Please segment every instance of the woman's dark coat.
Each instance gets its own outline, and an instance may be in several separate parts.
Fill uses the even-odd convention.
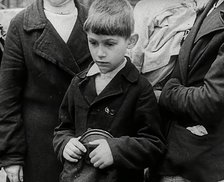
[[[85,72],[73,79],[62,103],[59,117],[61,121],[61,125],[56,129],[54,141],[54,147],[59,158],[63,161],[62,155],[64,147],[71,138],[80,136],[89,128],[94,128],[106,130],[115,137],[107,140],[113,155],[114,163],[112,168],[106,169],[97,178],[89,179],[85,176],[84,168],[79,169],[79,165],[74,167],[76,172],[72,175],[77,177],[72,180],[61,179],[64,182],[72,181],[99,182],[143,182],[143,169],[149,167],[151,171],[157,164],[164,150],[164,141],[161,132],[161,124],[156,99],[152,87],[147,80],[140,76],[136,68],[128,61],[125,67],[116,75],[102,92],[97,97],[94,84],[94,77],[87,77]],[[116,171],[117,175],[110,178],[111,171]],[[67,177],[66,173],[73,172],[64,170],[63,175]]]
[[[75,25],[67,44],[61,38],[46,17],[43,10],[43,1],[37,0],[36,2],[20,13],[13,19],[9,27],[5,45],[5,50],[2,61],[0,73],[0,162],[1,166],[6,166],[16,164],[24,165],[25,169],[25,174],[24,176],[25,182],[57,182],[61,167],[54,153],[52,143],[53,135],[53,131],[58,122],[58,114],[59,106],[70,82],[74,75],[87,67],[91,59],[88,48],[86,36],[82,29],[82,25],[86,16],[83,8],[76,3],[78,10],[78,17]]]
[[[166,160],[162,174],[165,175],[177,175],[182,176],[194,182],[216,182],[224,179],[224,138],[223,134],[224,128],[224,45],[224,2],[207,16],[207,14],[216,0],[211,0],[204,11],[200,14],[194,26],[185,41],[181,49],[179,57],[179,74],[177,69],[174,73],[175,77],[168,81],[163,90],[160,99],[160,104],[169,114],[175,122],[171,124],[171,128],[168,137],[168,152],[166,156]],[[209,134],[202,136],[197,136],[185,128],[196,125],[203,125]]]

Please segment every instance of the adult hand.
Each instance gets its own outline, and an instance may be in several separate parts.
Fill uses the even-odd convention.
[[[89,155],[90,159],[91,159],[90,161],[94,166],[95,167],[102,169],[107,167],[113,164],[114,160],[113,159],[112,153],[110,148],[109,145],[105,139],[98,139],[100,140],[95,140],[91,142],[89,142],[89,144],[94,145],[98,145]]]
[[[20,165],[12,165],[10,166],[4,167],[4,169],[10,182],[23,182],[23,167]]]

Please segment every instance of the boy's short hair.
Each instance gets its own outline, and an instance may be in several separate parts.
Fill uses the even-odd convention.
[[[90,7],[88,17],[84,24],[84,31],[87,32],[91,31],[92,32],[99,35],[115,35],[120,36],[125,38],[129,38],[133,32],[134,30],[134,24],[133,9],[129,2],[126,0],[95,0]]]

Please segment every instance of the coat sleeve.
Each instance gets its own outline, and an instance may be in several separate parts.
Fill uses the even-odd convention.
[[[59,160],[62,162],[64,161],[63,156],[63,151],[65,146],[70,139],[75,137],[75,135],[74,130],[75,132],[74,125],[74,111],[75,109],[73,100],[74,92],[73,93],[74,87],[74,78],[73,80],[68,88],[68,89],[64,97],[61,105],[59,111],[59,117],[60,125],[56,127],[54,133],[54,137],[53,142],[54,150]]]
[[[166,84],[161,94],[160,99],[160,105],[164,108],[178,117],[182,116],[182,118],[187,117],[192,119],[199,124],[213,124],[210,122],[220,122],[223,118],[224,98],[224,60],[223,62],[224,56],[224,45],[222,45],[220,49],[217,57],[213,63],[205,76],[204,81],[202,86],[196,87],[187,87],[182,85],[178,79],[174,78],[170,79]]]
[[[15,21],[12,22],[9,28],[5,43],[5,47],[0,70],[0,162],[1,166],[5,166],[17,164],[23,165],[23,160],[26,147],[23,122],[21,114],[22,106],[22,92],[25,80],[26,71],[24,63],[24,59],[23,55],[21,39]]]
[[[141,88],[140,91],[133,119],[136,124],[136,132],[134,136],[122,136],[118,138],[107,139],[109,145],[111,149],[114,160],[114,165],[119,168],[125,168],[129,169],[140,170],[147,167],[154,168],[156,164],[158,164],[160,158],[164,151],[165,147],[164,141],[161,130],[161,122],[158,110],[157,103],[153,90],[150,84],[148,82],[147,86]]]

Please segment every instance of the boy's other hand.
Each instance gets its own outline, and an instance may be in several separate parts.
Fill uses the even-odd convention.
[[[7,177],[8,178],[10,182],[23,182],[23,167],[20,165],[14,165],[5,167],[4,168],[5,173],[6,171]]]
[[[97,140],[90,142],[89,143],[89,144],[94,145],[99,145],[89,154],[90,160],[94,167],[102,169],[107,167],[113,164],[114,161],[113,158],[111,150],[106,140],[104,139],[99,139],[101,140]]]
[[[64,149],[63,152],[63,157],[67,160],[71,162],[78,162],[79,158],[80,160],[82,156],[82,154],[86,152],[86,149],[83,144],[79,141],[80,137],[76,138],[71,138],[67,144],[66,144]]]

